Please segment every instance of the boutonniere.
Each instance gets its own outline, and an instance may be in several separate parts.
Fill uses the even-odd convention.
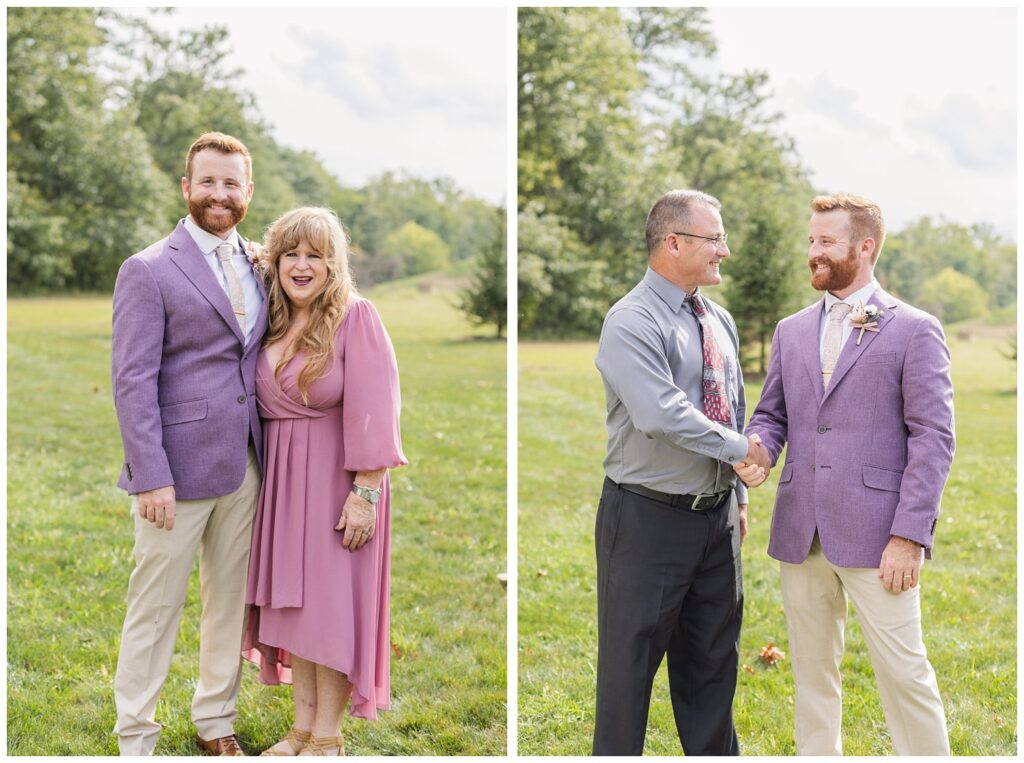
[[[859,303],[853,307],[849,315],[850,322],[854,329],[860,330],[856,343],[859,346],[865,331],[875,332],[879,332],[878,321],[884,315],[884,311],[880,310],[876,305],[870,304],[866,305]]]
[[[261,277],[264,277],[268,264],[267,250],[264,247],[254,241],[249,240],[244,243],[246,255],[255,274]]]

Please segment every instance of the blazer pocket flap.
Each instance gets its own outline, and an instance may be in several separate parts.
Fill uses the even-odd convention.
[[[785,463],[781,472],[778,485],[785,484],[792,480],[794,467],[794,463],[791,462]]]
[[[879,352],[862,355],[856,363],[867,365],[873,364],[891,364],[896,362],[896,352]]]
[[[166,426],[204,419],[207,414],[207,399],[196,400],[165,405],[160,407],[162,425]]]
[[[878,489],[894,492],[899,492],[900,490],[903,472],[877,467],[865,465],[862,469],[863,481],[865,486]]]

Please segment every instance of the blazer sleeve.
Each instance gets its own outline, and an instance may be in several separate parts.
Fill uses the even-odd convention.
[[[955,448],[953,392],[950,370],[950,355],[941,326],[935,317],[927,316],[920,322],[909,342],[903,370],[902,383],[904,422],[908,432],[907,449],[907,463],[900,486],[900,496],[890,534],[918,542],[927,549],[932,548],[943,489],[950,470]]]
[[[771,347],[768,368],[760,399],[745,430],[746,435],[758,434],[769,453],[774,466],[786,444],[788,433],[788,416],[784,392],[781,343],[781,325],[776,327]]]
[[[344,346],[343,432],[345,456],[344,469],[352,472],[369,471],[400,466],[408,463],[402,451],[400,428],[400,392],[397,362],[392,343],[374,306],[368,300],[360,299],[351,304],[343,324]]]
[[[124,452],[124,465],[129,495],[175,484],[164,447],[158,393],[158,380],[162,355],[165,319],[162,295],[154,277],[146,263],[134,256],[122,263],[116,282],[113,299],[112,340],[112,389]]]

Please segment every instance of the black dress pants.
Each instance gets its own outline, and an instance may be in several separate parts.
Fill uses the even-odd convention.
[[[642,755],[653,681],[663,657],[667,654],[670,692],[678,734],[686,756],[740,754],[731,710],[737,679],[738,647],[743,601],[737,504],[732,494],[717,508],[701,511],[682,509],[629,492],[606,478],[599,506],[595,530],[598,580],[598,655],[594,755]]]

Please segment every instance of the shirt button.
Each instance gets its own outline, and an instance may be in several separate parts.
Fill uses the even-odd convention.
[[[818,427],[818,433],[822,434],[826,433],[827,429],[827,427],[823,425]]]
[[[237,399],[238,404],[242,404],[246,402],[246,396],[244,395],[239,395]]]

